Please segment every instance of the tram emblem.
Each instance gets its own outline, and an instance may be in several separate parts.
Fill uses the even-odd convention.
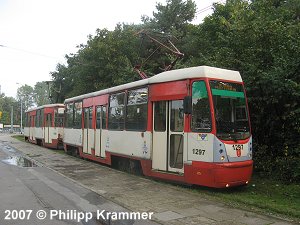
[[[233,145],[232,146],[235,151],[236,151],[237,157],[240,157],[241,155],[241,153],[243,149],[243,145],[235,144]]]
[[[197,139],[201,141],[208,141],[208,135],[206,134],[198,134],[198,135]]]

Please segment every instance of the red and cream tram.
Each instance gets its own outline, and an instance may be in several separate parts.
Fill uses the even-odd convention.
[[[87,94],[71,98],[65,100],[64,148],[66,152],[77,154],[84,158],[111,165],[117,163],[130,167],[139,168],[147,176],[193,184],[221,188],[248,184],[251,177],[253,164],[252,157],[252,141],[247,100],[240,72],[204,66],[162,72],[150,78]],[[45,135],[41,132],[41,140]],[[29,134],[30,140],[35,140]]]
[[[49,104],[51,105],[46,105],[31,109],[25,112],[26,116],[25,122],[24,131],[25,140],[29,141],[29,142],[50,148],[58,148],[63,145],[63,136],[64,114],[64,104]]]

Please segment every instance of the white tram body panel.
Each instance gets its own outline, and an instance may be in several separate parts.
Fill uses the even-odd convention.
[[[58,139],[63,132],[63,128],[51,127],[46,127],[44,128],[46,132],[44,132],[45,135],[44,139],[45,137],[45,142],[48,143],[52,143],[53,141],[51,140],[55,140]],[[48,135],[47,137],[45,136]]]
[[[29,129],[31,128],[27,127],[24,127],[24,135],[25,137],[29,137],[30,136]]]
[[[43,129],[42,127],[36,127],[34,128],[35,130],[35,138],[38,139],[43,139],[44,138],[44,134]]]
[[[35,133],[35,127],[30,127],[29,130],[30,136],[29,134],[30,140],[35,141],[36,140],[35,136],[36,138]]]
[[[69,144],[75,146],[82,146],[82,129],[65,128],[64,129],[64,142],[65,144]]]
[[[105,151],[108,151],[113,153],[146,159],[150,159],[152,138],[151,132],[145,131],[147,132],[125,131],[108,131],[107,133],[102,136],[103,137],[103,141],[105,144]]]
[[[214,158],[214,153],[213,148],[215,136],[213,134],[209,133],[188,133],[188,137],[187,160],[190,161],[198,161],[209,162],[213,162]]]

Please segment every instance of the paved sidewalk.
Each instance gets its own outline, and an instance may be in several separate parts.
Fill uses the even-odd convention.
[[[185,188],[163,183],[118,171],[102,165],[59,153],[55,151],[19,141],[9,136],[0,136],[1,141],[21,151],[29,157],[41,163],[45,166],[54,170],[97,193],[107,199],[115,203],[132,211],[139,212],[145,211],[150,212],[154,212],[154,221],[161,224],[172,225],[194,224],[223,225],[265,225],[270,224],[274,225],[293,224],[291,222],[239,209],[236,209],[221,203],[206,199],[205,195],[193,191]]]

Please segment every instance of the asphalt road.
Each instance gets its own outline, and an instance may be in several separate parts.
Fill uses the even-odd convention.
[[[107,212],[102,212],[103,209],[117,210],[122,211],[128,211],[115,204],[108,201],[99,195],[79,185],[43,166],[37,162],[32,161],[24,154],[11,146],[5,141],[0,141],[0,225],[33,225],[37,224],[52,225],[76,225],[81,224],[88,225],[111,224],[116,224],[105,216]],[[134,221],[128,220],[121,224],[134,224]],[[95,219],[99,216],[99,220]]]

